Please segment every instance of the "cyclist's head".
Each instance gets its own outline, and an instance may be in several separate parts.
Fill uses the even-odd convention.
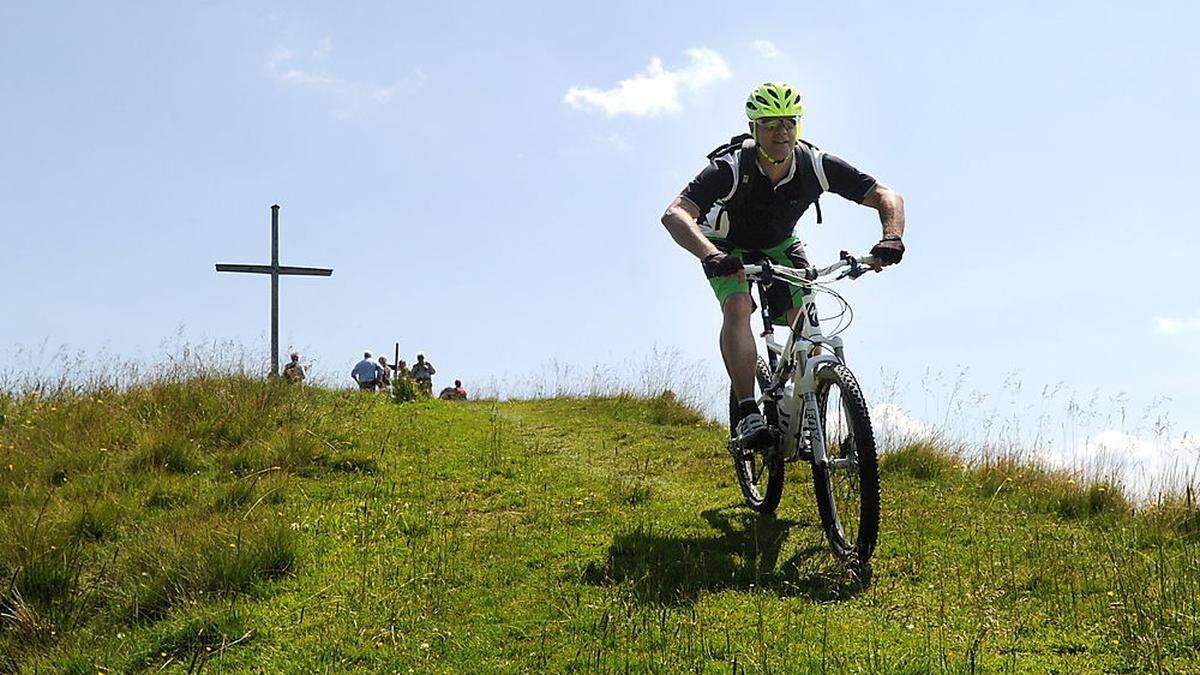
[[[749,95],[746,104],[746,114],[751,121],[765,118],[780,117],[800,118],[804,112],[800,93],[788,83],[769,82],[757,86]]]
[[[294,361],[298,361],[300,357],[300,355],[296,352],[292,352],[290,355],[291,360]]]
[[[371,354],[369,351],[365,351],[364,354],[364,358],[369,359],[371,358]]]
[[[425,355],[422,353],[418,353],[417,356],[418,361],[422,361],[425,359]]]
[[[772,82],[759,85],[749,94],[745,107],[747,116],[750,121],[750,129],[762,156],[774,163],[782,163],[789,156],[800,132],[799,118],[803,115],[803,107],[800,93],[789,84]]]
[[[461,380],[457,380],[457,379],[454,381],[455,387],[461,387],[462,385]]]

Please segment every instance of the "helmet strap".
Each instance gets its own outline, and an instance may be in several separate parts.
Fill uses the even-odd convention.
[[[756,121],[753,125],[753,135],[757,152],[760,158],[764,159],[773,165],[778,165],[787,161],[788,157],[786,155],[784,158],[777,160],[773,158],[764,151],[760,142],[757,136],[758,125]]]

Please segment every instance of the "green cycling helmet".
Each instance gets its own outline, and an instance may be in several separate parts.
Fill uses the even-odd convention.
[[[803,108],[800,92],[787,83],[769,82],[757,86],[750,94],[746,103],[746,112],[749,119],[754,120],[771,117],[800,117],[803,113]]]

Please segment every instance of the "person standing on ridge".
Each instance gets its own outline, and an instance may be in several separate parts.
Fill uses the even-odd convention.
[[[386,391],[390,388],[392,382],[391,371],[394,367],[388,364],[385,356],[381,355],[378,359],[379,369],[380,367],[378,383],[380,389]]]
[[[404,359],[400,359],[396,365],[395,370],[397,379],[404,378],[412,378],[412,373]]]
[[[430,362],[426,361],[423,353],[417,353],[417,361],[412,367],[412,376],[416,380],[421,391],[427,397],[432,396],[432,376],[437,372]]]
[[[290,354],[290,361],[284,367],[282,375],[285,380],[290,383],[299,383],[303,381],[306,376],[303,365],[299,363],[300,356],[296,351]]]
[[[374,391],[379,381],[379,366],[371,360],[371,352],[364,352],[364,357],[354,368],[351,372],[351,377],[358,383],[360,390]]]
[[[675,242],[699,259],[724,315],[718,344],[738,402],[736,425],[737,437],[747,447],[766,447],[772,438],[753,394],[757,352],[749,319],[755,308],[743,270],[744,262],[755,263],[768,258],[789,267],[808,268],[803,246],[792,233],[800,217],[810,205],[816,205],[817,223],[822,222],[818,197],[826,191],[879,211],[883,236],[870,252],[882,266],[900,263],[905,249],[901,239],[905,228],[904,202],[900,194],[842,160],[799,138],[803,107],[800,93],[787,83],[765,83],[754,88],[745,104],[750,133],[737,136],[708,155],[710,162],[668,206],[661,220]],[[767,290],[771,321],[793,323],[806,290],[777,283]]]

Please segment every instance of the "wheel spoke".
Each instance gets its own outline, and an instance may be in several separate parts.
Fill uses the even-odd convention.
[[[734,469],[747,506],[756,511],[768,513],[774,512],[779,502],[783,489],[784,465],[775,448],[767,452],[740,449],[731,442]],[[765,390],[770,385],[771,375],[766,364],[760,359],[757,365],[756,379],[759,391]],[[738,398],[731,387],[730,394],[730,430],[731,438],[736,436],[737,432],[735,421],[738,415]],[[764,405],[763,412],[767,419],[774,423],[773,401],[769,401]]]
[[[854,543],[858,535],[860,517],[861,493],[857,460],[857,445],[851,421],[852,417],[846,408],[846,396],[838,382],[829,382],[821,401],[821,415],[829,460],[828,475],[832,509],[843,537],[847,542]]]

